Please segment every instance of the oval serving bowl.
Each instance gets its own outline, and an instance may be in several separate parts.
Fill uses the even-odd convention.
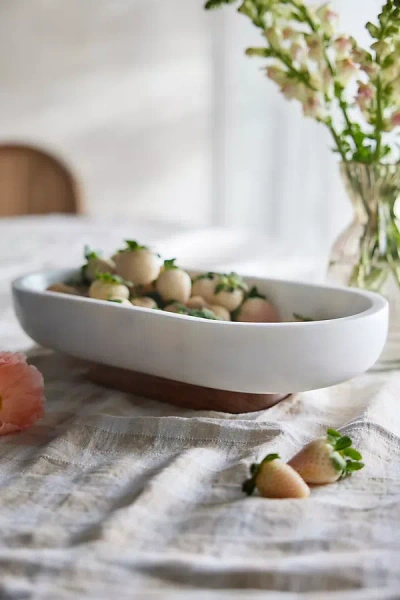
[[[358,290],[250,277],[245,279],[249,286],[255,285],[278,307],[282,319],[290,320],[295,312],[313,318],[313,322],[287,322],[266,324],[214,321],[137,307],[131,308],[104,301],[44,291],[51,283],[70,280],[77,270],[45,270],[22,277],[13,282],[13,300],[16,313],[23,330],[38,344],[86,360],[209,388],[255,394],[297,392],[326,387],[348,380],[372,367],[381,354],[387,336],[388,308],[386,300],[379,295]]]

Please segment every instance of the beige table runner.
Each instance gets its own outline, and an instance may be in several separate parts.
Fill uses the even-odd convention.
[[[264,412],[236,416],[209,412],[191,412],[97,387],[86,380],[82,364],[45,352],[32,351],[32,360],[43,372],[46,382],[47,408],[45,419],[26,433],[0,438],[0,598],[45,600],[69,598],[98,599],[115,598],[216,599],[241,598],[286,599],[311,598],[381,600],[400,598],[400,373],[371,374],[335,388],[300,394]],[[308,501],[244,498],[239,487],[252,460],[274,450],[286,459],[313,437],[322,433],[329,424],[352,436],[365,457],[366,468],[352,478],[335,485],[314,489]],[[7,281],[27,266],[11,258],[4,262],[0,292],[2,349],[26,347],[28,343],[11,316]],[[35,224],[43,243],[34,242],[41,256],[31,257],[32,267],[45,262],[43,252],[62,247],[63,239],[55,240],[55,230],[45,235],[45,225]],[[7,236],[14,226],[2,230],[4,248],[11,243]],[[81,226],[69,225],[82,238]]]

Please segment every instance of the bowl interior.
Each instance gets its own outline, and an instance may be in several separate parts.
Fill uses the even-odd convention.
[[[316,321],[337,319],[357,315],[370,309],[373,305],[372,296],[368,293],[359,290],[333,287],[280,280],[270,280],[254,277],[244,277],[249,286],[257,286],[258,290],[277,306],[283,321],[292,321],[295,313]],[[63,269],[31,274],[20,279],[17,283],[19,287],[38,292],[44,291],[50,284],[61,281],[69,281],[78,275],[78,271],[74,269]],[[197,272],[188,270],[190,276],[196,276]],[[78,298],[83,302],[86,298]]]

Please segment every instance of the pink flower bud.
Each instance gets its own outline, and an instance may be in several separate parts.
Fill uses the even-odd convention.
[[[307,95],[307,89],[303,83],[296,82],[292,80],[288,80],[281,88],[281,91],[287,99],[296,99],[303,103],[306,99]]]
[[[400,75],[394,79],[391,83],[390,86],[392,90],[392,91],[396,96],[400,96]]]
[[[359,67],[349,58],[337,61],[337,78],[340,84],[345,88],[350,81],[359,71]]]
[[[282,31],[283,38],[286,40],[289,40],[294,39],[298,37],[298,32],[292,28],[290,27],[285,27]]]
[[[292,58],[295,61],[300,62],[300,63],[305,61],[307,57],[307,54],[306,49],[302,44],[298,43],[293,43],[290,48],[289,50],[289,54]]]
[[[322,41],[318,35],[319,34],[313,34],[306,37],[306,41],[309,52],[309,58],[315,61],[320,61],[323,57],[323,46]]]
[[[287,99],[291,99],[296,98],[297,93],[296,84],[293,82],[288,81],[288,82],[284,84],[281,88],[281,91],[283,94]]]
[[[400,125],[400,111],[398,111],[393,114],[391,118],[391,123],[393,127],[399,127]]]
[[[325,33],[331,37],[334,33],[335,29],[337,26],[339,21],[339,17],[337,13],[332,9],[329,3],[321,6],[317,9],[316,14],[320,21]]]
[[[340,36],[334,41],[333,45],[336,51],[337,58],[339,59],[348,58],[349,54],[353,48],[353,43],[351,39],[347,36]]]
[[[322,77],[322,81],[324,93],[329,97],[332,97],[334,92],[334,79],[332,74],[329,68],[327,67],[323,70]]]
[[[364,82],[359,82],[359,85],[356,98],[356,102],[362,111],[365,112],[369,111],[371,107],[374,94],[374,89],[371,85],[363,83]]]
[[[287,83],[288,79],[286,71],[280,67],[272,65],[273,66],[268,66],[266,69],[266,73],[269,79],[270,79],[276,83],[281,86]]]
[[[382,60],[391,53],[392,49],[389,43],[388,43],[384,40],[380,40],[375,42],[371,45],[371,49],[372,49],[376,52],[377,58],[378,56],[380,60]]]
[[[314,118],[318,120],[324,119],[326,115],[325,107],[318,94],[309,93],[307,97],[303,103],[303,110],[304,116]]]
[[[280,41],[278,33],[276,29],[272,27],[265,29],[264,34],[265,36],[270,45],[275,48],[279,46]]]
[[[380,69],[378,65],[374,63],[371,62],[360,66],[361,70],[362,70],[368,75],[370,79],[374,79],[378,74]]]

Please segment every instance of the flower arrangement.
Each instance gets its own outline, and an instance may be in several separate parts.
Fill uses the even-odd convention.
[[[314,118],[328,127],[334,139],[334,148],[340,155],[343,162],[355,161],[366,164],[397,161],[399,148],[390,133],[400,126],[400,0],[387,0],[378,16],[376,23],[367,22],[366,27],[372,39],[370,49],[361,48],[353,37],[338,32],[338,16],[328,3],[315,7],[307,5],[301,0],[243,0],[237,11],[248,17],[263,34],[264,46],[247,48],[246,54],[267,59],[266,75],[277,84],[285,97],[300,101],[305,116]],[[207,0],[205,9],[214,9],[226,4],[235,4],[238,0]]]

